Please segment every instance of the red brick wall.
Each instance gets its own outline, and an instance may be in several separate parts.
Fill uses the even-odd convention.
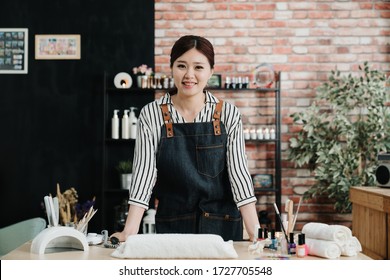
[[[365,61],[382,70],[390,71],[390,2],[386,1],[341,0],[307,1],[205,0],[155,0],[155,58],[156,72],[169,74],[169,55],[171,46],[178,37],[187,34],[194,34],[206,37],[214,44],[216,53],[216,63],[215,72],[227,76],[249,75],[256,66],[263,62],[272,63],[275,69],[282,72],[282,168],[282,204],[288,198],[298,201],[299,197],[313,182],[310,172],[304,169],[296,169],[287,159],[288,139],[295,133],[290,114],[303,109],[310,104],[315,93],[315,89],[327,76],[330,71],[336,69],[342,72],[353,72]],[[270,115],[273,111],[266,110],[262,101],[256,102],[258,95],[249,93],[218,93],[218,95],[236,104],[243,112],[245,125],[251,126],[262,125],[266,121],[272,120]],[[350,216],[338,215],[334,213],[332,204],[326,198],[321,200],[304,202],[301,207],[296,229],[300,229],[303,224],[309,221],[350,224]],[[261,158],[272,156],[263,149],[248,145],[247,153],[252,174],[263,170]],[[259,197],[258,210],[267,209],[265,202],[272,202],[269,197]]]

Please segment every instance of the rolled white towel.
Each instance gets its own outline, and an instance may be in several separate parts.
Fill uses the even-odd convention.
[[[360,252],[362,251],[362,247],[359,241],[356,237],[353,236],[345,242],[345,243],[341,248],[341,255],[346,256],[355,256]]]
[[[332,241],[337,241],[338,245],[343,246],[352,236],[352,231],[348,227],[341,225],[330,225],[323,223],[310,222],[304,225],[301,232],[305,234],[307,238],[318,239]]]
[[[341,255],[341,250],[338,244],[334,241],[315,239],[310,238],[306,238],[306,243],[308,247],[309,256],[310,255],[312,255],[330,259],[334,259],[340,257]]]
[[[233,241],[224,241],[221,236],[210,234],[139,234],[129,236],[126,241],[119,246],[119,247],[110,255],[117,258],[125,258],[170,259],[218,259],[237,258],[238,256],[233,246]]]

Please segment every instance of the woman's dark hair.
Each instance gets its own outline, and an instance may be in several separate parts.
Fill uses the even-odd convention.
[[[172,48],[171,52],[170,63],[170,67],[172,68],[175,61],[186,52],[194,48],[206,56],[210,65],[213,70],[214,66],[214,49],[212,44],[206,39],[202,37],[193,35],[187,35],[182,37],[177,40]]]

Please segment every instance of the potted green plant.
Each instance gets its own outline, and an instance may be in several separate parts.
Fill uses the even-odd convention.
[[[129,189],[131,184],[132,175],[132,171],[133,165],[131,160],[123,160],[125,161],[120,161],[116,167],[116,168],[120,175],[120,184],[122,189]]]
[[[355,76],[354,75],[342,76],[339,71],[332,71],[327,81],[317,88],[317,94],[312,103],[306,110],[292,114],[293,122],[301,128],[296,136],[291,138],[288,153],[288,159],[300,167],[306,167],[313,171],[315,182],[304,194],[304,198],[314,198],[320,196],[326,196],[333,200],[336,211],[340,213],[351,213],[351,204],[349,200],[349,190],[351,186],[372,186],[376,184],[375,171],[377,164],[377,155],[382,152],[390,151],[390,109],[386,105],[386,75],[379,71],[370,69],[366,61],[363,66],[359,66],[360,74]]]

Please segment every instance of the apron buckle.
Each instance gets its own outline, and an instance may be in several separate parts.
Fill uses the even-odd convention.
[[[166,129],[167,138],[170,138],[174,136],[173,130],[173,126],[171,117],[171,113],[169,112],[167,104],[161,104],[161,106],[160,106],[162,110],[163,114],[164,121]]]

